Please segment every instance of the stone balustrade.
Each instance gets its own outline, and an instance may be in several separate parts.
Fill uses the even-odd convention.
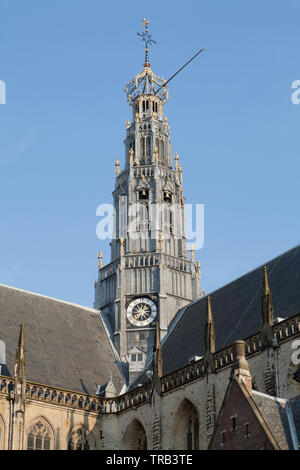
[[[38,384],[30,382],[26,382],[26,397],[29,399],[37,400],[41,401],[83,410],[89,411],[102,412],[102,404],[100,398],[96,396],[75,392],[53,387],[49,387],[45,385]]]
[[[94,395],[89,395],[63,389],[30,382],[26,382],[26,397],[29,399],[56,404],[82,410],[93,411],[99,413],[118,413],[140,405],[149,402],[151,398],[152,383],[149,381],[143,385],[120,396],[115,398],[104,398]],[[190,364],[161,378],[161,392],[165,393],[204,377],[205,373],[204,366],[204,361],[202,357],[201,359]],[[279,344],[299,334],[300,330],[300,313],[273,326],[274,338],[276,338]],[[235,353],[232,345],[214,353],[214,357],[216,372],[232,364],[235,359]],[[246,356],[250,357],[262,350],[262,340],[259,332],[245,339],[246,347]],[[0,393],[9,396],[10,391],[14,390],[14,378],[3,376],[0,375]]]
[[[8,377],[0,375],[0,394],[4,394],[8,396],[9,396],[10,392],[10,391],[14,390],[14,382],[15,382],[13,378]]]
[[[101,281],[108,278],[109,277],[116,274],[116,272],[117,268],[120,263],[120,259],[119,258],[112,261],[112,262],[103,267],[99,269],[99,281]]]

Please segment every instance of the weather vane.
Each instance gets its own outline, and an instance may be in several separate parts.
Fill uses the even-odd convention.
[[[145,44],[145,67],[150,66],[148,58],[148,53],[149,49],[148,46],[150,46],[154,44],[156,44],[156,42],[149,33],[148,30],[148,26],[149,22],[148,19],[144,18],[142,22],[145,29],[146,30],[142,32],[138,32],[137,34]]]

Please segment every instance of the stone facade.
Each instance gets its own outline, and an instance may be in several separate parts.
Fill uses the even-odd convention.
[[[236,356],[234,344],[224,350],[214,353],[215,372],[205,371],[203,358],[169,375],[160,377],[154,372],[152,379],[135,389],[117,397],[93,396],[32,383],[24,382],[23,393],[20,389],[18,377],[12,378],[0,376],[0,442],[3,449],[26,449],[28,445],[28,436],[31,426],[40,420],[47,425],[51,449],[66,449],[71,446],[72,438],[80,446],[92,449],[207,449],[216,423],[229,382]],[[273,333],[278,342],[278,346],[262,350],[262,341],[259,333],[246,339],[246,354],[253,380],[254,388],[263,393],[267,393],[265,375],[270,368],[275,370],[275,386],[281,398],[291,398],[300,394],[300,385],[292,379],[292,373],[297,367],[292,361],[293,344],[300,335],[300,316],[297,315],[274,326]],[[231,404],[232,414],[237,406],[234,400]],[[77,429],[82,433],[75,439]],[[18,390],[21,395],[21,400],[17,398]]]
[[[195,262],[193,249],[189,257],[184,231],[184,200],[182,182],[182,169],[175,153],[173,166],[168,119],[164,117],[163,105],[167,98],[165,82],[151,72],[147,47],[144,68],[127,87],[127,94],[132,110],[132,122],[127,122],[124,169],[120,172],[116,161],[116,182],[113,194],[116,235],[111,243],[111,262],[104,267],[99,254],[99,276],[95,286],[95,309],[90,309],[1,286],[0,293],[0,360],[3,367],[0,377],[0,449],[99,449],[156,449],[207,449],[213,441],[220,448],[220,433],[215,437],[218,426],[224,427],[242,401],[240,389],[234,389],[225,415],[221,417],[222,405],[237,362],[246,388],[251,385],[254,391],[290,400],[300,394],[299,385],[294,375],[299,365],[293,358],[295,339],[300,337],[299,249],[276,260],[271,263],[274,282],[285,276],[283,287],[277,286],[276,294],[282,320],[275,322],[271,291],[265,266],[262,294],[258,296],[260,277],[257,270],[214,293],[218,321],[214,321],[210,297],[206,300],[200,287],[200,266]],[[12,359],[12,340],[13,324],[22,318],[25,323],[21,328],[14,369]],[[246,442],[258,449],[267,434],[262,431],[255,441]],[[245,340],[245,358],[236,347],[235,339]],[[26,327],[28,331],[30,360],[26,361]],[[246,404],[241,413],[246,416],[249,411]],[[265,448],[275,448],[269,439]],[[254,427],[255,421],[252,416],[248,424]],[[5,344],[10,358],[5,359]],[[48,381],[43,385],[34,380]],[[292,283],[298,287],[292,293]]]

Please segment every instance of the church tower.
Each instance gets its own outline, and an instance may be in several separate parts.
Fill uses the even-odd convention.
[[[189,258],[184,231],[184,200],[182,182],[182,168],[175,153],[173,166],[168,118],[164,116],[164,106],[168,98],[168,90],[165,80],[155,75],[150,68],[148,46],[154,43],[148,31],[148,20],[144,20],[145,30],[139,34],[145,43],[145,60],[142,72],[136,75],[128,84],[125,91],[132,110],[132,119],[126,123],[125,154],[125,165],[121,172],[118,159],[116,163],[116,179],[113,194],[113,202],[115,210],[115,235],[111,242],[111,261],[107,266],[102,266],[101,254],[99,260],[99,276],[95,286],[95,307],[105,313],[110,323],[113,334],[113,342],[123,362],[128,364],[130,381],[144,368],[148,353],[153,350],[155,334],[155,323],[158,322],[161,338],[165,336],[172,320],[179,309],[202,295],[200,287],[200,263],[194,264],[194,253],[192,249]]]

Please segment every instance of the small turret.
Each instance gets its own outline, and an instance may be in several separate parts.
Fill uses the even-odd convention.
[[[214,357],[215,349],[215,333],[214,322],[212,312],[211,302],[211,298],[209,295],[207,298],[207,310],[205,328],[205,336],[204,340],[205,344],[204,365],[206,373],[209,368],[212,373],[215,369]]]
[[[263,348],[268,347],[274,347],[273,334],[272,326],[274,322],[274,311],[272,299],[272,294],[269,285],[269,281],[268,277],[267,266],[264,266],[263,271],[263,284],[261,305],[262,321],[262,330],[261,332],[262,336]]]

